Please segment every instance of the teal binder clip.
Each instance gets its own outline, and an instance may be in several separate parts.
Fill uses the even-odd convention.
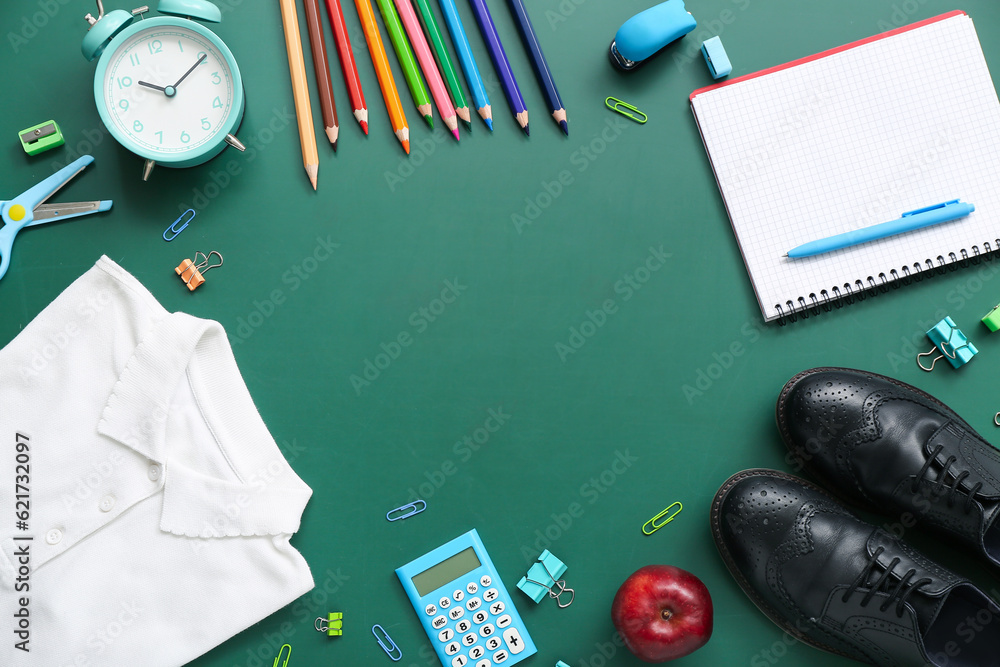
[[[925,333],[935,346],[929,351],[917,355],[917,362],[921,369],[928,372],[932,371],[937,361],[945,358],[956,369],[966,364],[978,353],[978,349],[969,341],[964,333],[959,329],[950,316],[947,316]],[[939,353],[932,361],[930,367],[923,366],[921,358]]]
[[[719,79],[727,76],[731,73],[732,69],[731,63],[721,41],[720,37],[716,36],[706,41],[702,44],[701,50],[712,75],[714,79]]]
[[[526,576],[522,577],[516,586],[537,604],[547,595],[555,599],[560,608],[568,607],[575,598],[575,589],[567,588],[565,580],[558,579],[568,570],[566,565],[547,550],[544,550],[539,556],[537,560],[529,569]],[[571,595],[568,602],[562,603],[561,596],[567,593]]]

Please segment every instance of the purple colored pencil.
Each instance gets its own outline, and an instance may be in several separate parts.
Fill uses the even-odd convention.
[[[530,134],[528,124],[528,111],[493,21],[487,6],[484,0],[469,0],[495,68],[499,76],[504,92],[515,118],[526,134]]]

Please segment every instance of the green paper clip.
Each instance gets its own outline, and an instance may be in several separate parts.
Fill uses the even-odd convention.
[[[608,97],[606,100],[606,106],[610,109],[635,121],[640,124],[645,124],[649,117],[634,106],[614,97]]]
[[[318,632],[325,633],[330,637],[343,635],[343,614],[340,612],[332,612],[328,614],[327,618],[317,617],[314,623],[314,627]]]
[[[64,138],[58,125],[53,119],[18,132],[23,151],[32,156],[64,144]]]
[[[287,667],[289,659],[291,654],[292,648],[289,644],[284,644],[279,651],[278,657],[275,658],[274,662],[272,667],[279,667],[279,661],[284,653],[285,648],[289,649],[282,663],[281,661],[280,667]]]
[[[680,502],[674,502],[661,512],[645,523],[642,528],[643,535],[651,535],[661,528],[669,523],[682,511],[683,507]],[[665,520],[657,524],[656,522],[665,516],[675,506],[678,508]],[[647,530],[647,526],[652,529]]]

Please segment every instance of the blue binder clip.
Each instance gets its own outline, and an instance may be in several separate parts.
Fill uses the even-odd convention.
[[[567,588],[565,580],[558,579],[569,568],[546,549],[539,556],[537,560],[529,569],[526,576],[522,577],[516,586],[537,604],[547,595],[555,599],[560,608],[568,607],[575,598],[575,589]],[[571,596],[568,602],[562,603],[561,596],[567,592]]]
[[[937,361],[945,358],[956,369],[966,364],[978,353],[978,349],[968,340],[966,336],[956,325],[950,316],[947,316],[925,333],[935,346],[929,351],[917,355],[917,362],[921,369],[928,372],[932,371]],[[921,357],[929,356],[939,353],[933,360],[929,368],[922,364]]]
[[[686,10],[683,0],[667,0],[632,17],[619,28],[609,48],[609,56],[613,65],[622,71],[632,71],[667,45],[692,31],[697,25],[696,19]]]
[[[719,79],[727,76],[731,73],[732,69],[731,63],[721,41],[720,37],[716,36],[706,41],[702,44],[701,50],[711,73],[714,79]]]

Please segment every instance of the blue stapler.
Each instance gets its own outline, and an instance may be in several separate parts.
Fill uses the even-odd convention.
[[[631,71],[638,67],[647,59],[670,43],[682,37],[693,30],[698,23],[686,9],[683,0],[668,0],[632,17],[621,26],[610,46],[609,54],[612,65],[624,71]]]

